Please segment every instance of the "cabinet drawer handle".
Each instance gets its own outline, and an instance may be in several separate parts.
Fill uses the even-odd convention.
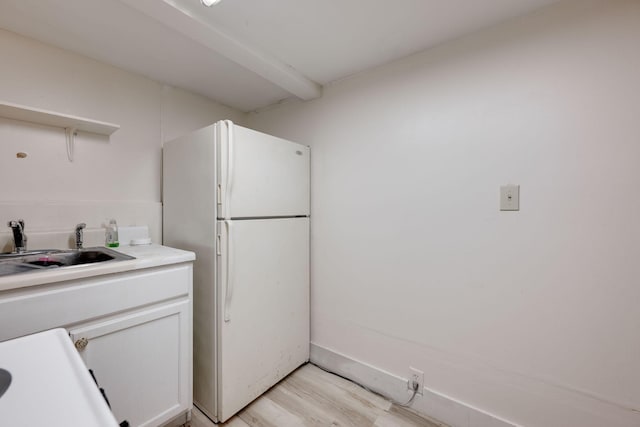
[[[86,338],[80,338],[74,342],[76,349],[80,351],[85,349],[88,344],[88,339]]]

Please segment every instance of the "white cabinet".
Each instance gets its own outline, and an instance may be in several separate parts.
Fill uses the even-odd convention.
[[[181,262],[174,264],[66,281],[59,281],[41,285],[0,291],[0,341],[59,327],[68,331],[87,367],[93,370],[100,386],[104,388],[118,422],[126,419],[132,427],[145,426],[160,426],[188,412],[192,406],[192,262]]]
[[[87,320],[110,316],[114,314],[179,298],[190,298],[192,286],[192,264],[188,263],[157,268],[144,269],[130,272],[91,277],[75,280],[54,282],[49,284],[0,292],[0,341],[59,327],[69,328]]]
[[[190,352],[189,301],[180,301],[135,312],[104,321],[91,323],[70,329],[69,333],[87,367],[93,371],[101,387],[105,389],[117,421],[127,420],[133,426],[156,426],[168,421],[191,407],[191,385],[189,365]]]

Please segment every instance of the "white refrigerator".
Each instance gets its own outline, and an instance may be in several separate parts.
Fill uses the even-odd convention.
[[[225,421],[309,359],[309,264],[310,150],[305,146],[235,125],[230,121],[222,121],[165,144],[163,150],[163,240],[166,245],[196,252],[194,275],[194,404],[214,421]]]

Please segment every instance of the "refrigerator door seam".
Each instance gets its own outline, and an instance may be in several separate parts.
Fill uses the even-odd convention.
[[[233,252],[234,250],[232,240],[232,220],[225,220],[225,224],[227,229],[227,240],[226,275],[224,307],[224,322],[230,322],[230,307],[233,294],[234,277],[233,276]]]
[[[239,221],[248,221],[259,220],[280,219],[303,218],[307,218],[310,216],[306,215],[284,215],[280,216],[268,216],[246,217],[233,217],[229,218],[230,220]]]
[[[214,166],[216,169],[215,175],[216,193],[216,209],[215,213],[217,218],[224,218],[223,194],[222,183],[224,180],[222,174],[223,169],[222,164],[223,149],[222,144],[223,139],[222,136],[222,122],[217,122],[214,126],[214,142],[215,146],[214,155]],[[226,188],[224,194],[226,198]]]
[[[233,123],[228,120],[223,121],[227,127],[227,167],[226,180],[225,203],[225,218],[231,218],[230,207],[230,194],[232,189],[233,169]]]

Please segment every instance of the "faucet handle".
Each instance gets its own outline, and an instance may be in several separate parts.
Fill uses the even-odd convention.
[[[27,237],[24,231],[24,219],[19,219],[17,220],[10,220],[7,225],[11,228],[13,233],[14,241],[15,252],[20,253],[26,251]]]
[[[20,227],[23,231],[24,229],[24,221],[23,219],[19,219],[17,220],[12,220],[8,221],[7,226],[12,228],[16,227]]]
[[[76,245],[76,249],[82,249],[83,247],[83,232],[82,230],[86,227],[86,223],[80,223],[76,225],[75,231]]]

